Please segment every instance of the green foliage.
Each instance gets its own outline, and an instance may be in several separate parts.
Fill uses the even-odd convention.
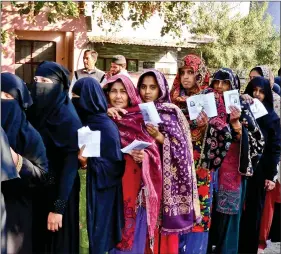
[[[4,31],[1,27],[1,43],[4,44],[7,42],[8,37],[8,33],[5,29]]]
[[[279,69],[280,55],[280,34],[275,31],[270,16],[265,16],[265,12],[267,8],[267,2],[263,4],[259,3],[252,3],[253,5],[249,15],[241,18],[238,14],[233,16],[230,15],[231,9],[226,3],[219,5],[216,3],[205,3],[201,5],[195,13],[196,21],[191,28],[191,32],[200,35],[209,35],[217,39],[213,43],[202,46],[201,50],[208,65],[214,68],[227,67],[234,69],[239,73],[244,72],[248,73],[249,70],[255,66],[263,64],[268,65],[275,71]]]
[[[160,17],[164,19],[164,24],[161,30],[161,35],[169,34],[175,37],[179,37],[184,29],[191,22],[190,17],[190,8],[194,4],[191,2],[168,2],[142,1],[118,2],[114,1],[114,2],[109,1],[105,2],[95,1],[93,4],[93,14],[97,19],[97,23],[99,27],[108,32],[117,31],[122,27],[122,22],[127,21],[132,21],[132,28],[137,28],[141,26],[145,26],[146,21],[148,21],[154,14],[158,13]],[[124,12],[126,8],[129,10],[129,14],[124,17]],[[109,27],[108,29],[105,27]]]
[[[27,20],[30,22],[35,23],[35,18],[39,13],[43,11],[46,13],[47,19],[49,23],[54,23],[60,20],[63,20],[69,18],[78,18],[79,16],[79,11],[78,4],[77,2],[67,1],[62,2],[56,1],[51,1],[47,2],[43,1],[33,1],[23,2],[17,3],[16,1],[12,1],[11,4],[12,4],[17,8],[20,15],[27,15]]]

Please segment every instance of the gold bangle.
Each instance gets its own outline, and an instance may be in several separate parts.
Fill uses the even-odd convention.
[[[22,156],[18,154],[18,162],[16,166],[17,171],[19,172],[21,169],[23,164],[23,160]]]
[[[87,164],[83,166],[81,166],[81,169],[86,169],[87,168]]]

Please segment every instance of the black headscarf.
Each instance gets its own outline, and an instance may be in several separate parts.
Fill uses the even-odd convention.
[[[73,103],[78,113],[81,118],[83,125],[87,126],[88,125],[91,130],[101,130],[101,157],[103,157],[114,160],[122,160],[122,155],[120,151],[121,146],[120,141],[119,131],[117,127],[113,121],[108,117],[107,112],[107,103],[106,98],[103,91],[98,82],[94,79],[90,77],[86,77],[78,80],[75,84],[72,91],[77,95],[80,96],[79,98],[75,97],[72,98]],[[112,144],[109,146],[106,144]]]
[[[29,120],[41,134],[43,138],[47,135],[51,138],[57,147],[67,147],[76,150],[77,148],[77,135],[74,135],[81,126],[80,120],[68,96],[69,83],[69,71],[62,66],[54,62],[43,61],[38,67],[35,73],[35,76],[40,76],[51,79],[53,83],[45,83],[35,82],[31,89],[31,95],[34,103],[28,111],[28,118]]]
[[[17,76],[11,73],[6,72],[8,73],[1,73],[1,91],[5,92],[13,96],[18,102],[22,109],[26,109],[25,110],[33,104],[33,102],[26,85],[24,81]]]
[[[267,136],[265,132],[272,123],[280,120],[277,114],[275,113],[273,105],[273,96],[269,81],[266,78],[262,77],[255,77],[250,81],[245,90],[245,94],[248,94],[253,97],[254,88],[259,87],[263,89],[265,97],[262,103],[263,103],[268,112],[268,114],[262,117],[257,119],[257,121],[265,137]]]
[[[266,78],[262,77],[255,77],[249,82],[246,88],[244,93],[247,94],[248,94],[253,97],[254,88],[259,87],[262,89],[263,89],[265,97],[264,98],[263,102],[262,102],[266,108],[269,114],[273,111],[274,111],[273,102],[273,96],[269,81]]]

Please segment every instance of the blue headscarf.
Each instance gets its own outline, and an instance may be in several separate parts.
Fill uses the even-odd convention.
[[[25,109],[32,104],[32,100],[28,92],[27,88],[25,84],[20,78],[13,74],[9,73],[1,73],[1,91],[7,92],[15,98],[13,99],[1,99],[1,125],[5,132],[8,138],[9,143],[15,152],[20,154],[27,159],[36,165],[47,171],[48,169],[45,146],[42,139],[40,135],[26,119]]]
[[[103,157],[114,160],[122,160],[121,146],[120,141],[119,131],[115,123],[108,117],[107,112],[107,103],[105,95],[98,81],[91,77],[87,77],[78,80],[75,84],[73,88],[72,92],[81,97],[74,97],[72,99],[73,103],[79,115],[84,126],[88,126],[92,130],[101,130],[101,157]],[[108,144],[112,144],[109,147]]]
[[[77,133],[77,129],[81,128],[81,123],[73,105],[68,97],[69,81],[69,71],[59,64],[53,62],[43,61],[38,67],[35,73],[35,76],[40,76],[51,79],[53,83],[45,83],[35,82],[31,89],[31,95],[34,103],[28,111],[28,118],[35,128],[41,133],[42,137],[49,136],[53,141],[57,147],[67,147],[71,150],[77,150]]]
[[[40,135],[27,120],[24,112],[18,104],[17,100],[13,99],[1,99],[1,125],[5,132],[7,136],[10,145],[16,153],[18,153],[45,171],[49,170],[46,156],[46,150],[42,139]]]
[[[33,102],[26,85],[24,81],[17,76],[11,73],[6,72],[8,73],[1,73],[1,91],[5,92],[13,96],[18,102],[22,109],[26,109],[25,110],[33,104]]]
[[[4,181],[10,180],[18,177],[18,173],[15,166],[11,155],[9,142],[5,132],[1,126],[0,142],[1,144],[1,182]]]

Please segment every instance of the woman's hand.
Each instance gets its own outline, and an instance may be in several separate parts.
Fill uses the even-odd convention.
[[[240,125],[239,118],[240,120],[241,112],[237,107],[233,106],[229,106],[229,109],[231,113],[230,114],[230,123],[233,125]]]
[[[122,118],[121,114],[127,114],[127,111],[125,109],[112,107],[113,108],[108,108],[107,112],[108,116],[114,119],[121,120]]]
[[[136,163],[142,163],[142,162],[144,158],[144,151],[143,149],[141,150],[132,150],[130,154],[133,158]]]
[[[206,126],[208,122],[208,118],[207,114],[203,111],[202,110],[196,119],[197,127],[202,127]]]
[[[81,168],[84,169],[87,167],[87,159],[88,159],[87,157],[83,157],[82,155],[84,150],[86,146],[87,145],[83,145],[79,151],[78,155],[78,159],[81,165]]]
[[[241,95],[242,99],[243,99],[247,102],[245,103],[252,104],[254,103],[253,99],[250,95],[246,94],[243,94]]]
[[[270,191],[274,189],[275,187],[275,182],[274,182],[270,180],[265,180],[265,189],[268,191]]]
[[[48,222],[47,220],[48,224],[47,227],[49,231],[55,232],[59,230],[61,227],[62,229],[62,220],[63,216],[62,214],[58,214],[56,213],[50,212],[48,216]]]
[[[17,154],[10,146],[10,150],[14,164],[18,173],[21,171],[22,167],[22,160],[23,160],[21,156],[19,155],[21,154]]]
[[[152,137],[158,142],[162,144],[164,143],[164,135],[159,131],[158,127],[157,127],[153,125],[148,123],[147,125],[146,123],[146,128],[150,136]]]
[[[19,156],[10,146],[10,150],[15,167],[16,166],[17,166],[19,158]]]

